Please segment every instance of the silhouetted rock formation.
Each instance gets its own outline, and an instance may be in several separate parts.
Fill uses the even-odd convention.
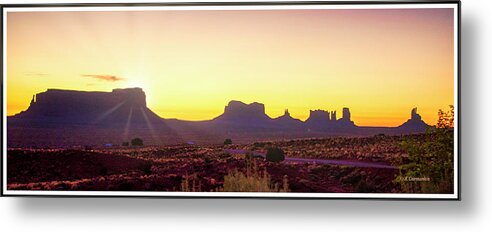
[[[319,110],[310,110],[310,114],[308,118],[305,122],[308,128],[306,129],[311,130],[319,130],[326,129],[330,124],[330,113],[327,111],[317,109]]]
[[[248,125],[255,126],[259,124],[263,124],[267,123],[272,119],[266,115],[264,105],[260,103],[254,102],[250,104],[246,104],[242,102],[233,100],[228,103],[224,110],[223,114],[215,118],[214,121],[231,123],[236,124]]]
[[[337,120],[336,111],[331,111],[331,116],[330,120],[332,121],[336,121]]]
[[[411,112],[411,120],[417,120],[415,121],[421,120],[421,116],[418,114],[417,113],[417,108],[413,108]]]
[[[20,119],[27,121],[39,123],[74,124],[95,124],[101,126],[123,125],[128,124],[132,126],[145,126],[149,124],[163,123],[162,119],[147,108],[145,93],[139,88],[133,88],[129,89],[115,89],[111,92],[91,92],[53,89],[49,89],[45,92],[39,93],[34,96],[28,109],[12,117],[12,119]]]
[[[33,95],[33,97],[30,103],[30,107],[34,104],[36,100],[35,101],[35,96],[37,95]]]
[[[304,122],[291,116],[288,110],[280,117],[273,119],[266,114],[264,105],[256,102],[248,104],[238,101],[231,101],[225,106],[224,113],[212,120],[200,121],[186,121],[175,119],[163,119],[147,108],[145,94],[141,88],[115,89],[111,92],[93,92],[51,89],[33,96],[30,105],[27,110],[7,118],[8,147],[51,146],[72,146],[106,144],[119,144],[132,138],[139,137],[143,139],[145,144],[174,144],[189,141],[201,143],[222,143],[226,137],[235,141],[250,142],[273,139],[286,139],[329,136],[364,136],[382,133],[387,134],[424,133],[428,126],[417,112],[416,108],[412,110],[410,119],[399,127],[357,127],[352,120],[349,108],[343,108],[341,118],[337,119],[336,111],[311,110],[308,119]]]
[[[301,120],[293,118],[290,114],[286,108],[284,115],[274,119],[274,121],[275,125],[282,128],[293,129],[297,129],[303,125],[303,123]]]
[[[330,112],[322,110],[311,110],[309,118],[305,121],[306,127],[307,125],[307,130],[312,131],[312,130],[317,131],[323,131],[327,130],[331,131],[335,129],[339,130],[341,128],[351,128],[355,126],[354,122],[351,121],[351,117],[350,112],[348,108],[343,108],[343,113],[341,118],[337,120],[336,115],[336,111],[332,111]]]
[[[342,118],[338,119],[337,122],[336,126],[339,127],[351,127],[355,126],[354,122],[352,121],[351,120],[351,114],[349,108],[344,107],[342,113]]]
[[[342,120],[347,121],[351,121],[351,116],[349,108],[345,108],[347,107],[343,108],[342,115]]]
[[[93,92],[66,90],[50,89],[34,96],[28,109],[16,115],[7,118],[9,139],[7,144],[11,147],[24,146],[49,146],[62,147],[80,145],[115,144],[120,144],[135,137],[140,137],[148,144],[174,143],[181,141],[180,137],[167,125],[166,121],[147,108],[145,94],[141,88],[131,88],[127,89],[115,89],[111,92]]]
[[[397,128],[404,131],[405,132],[425,132],[429,125],[424,122],[421,117],[417,112],[417,108],[413,108],[411,112],[411,116],[409,120],[408,120]]]

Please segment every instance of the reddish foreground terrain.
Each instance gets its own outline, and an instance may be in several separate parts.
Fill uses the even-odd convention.
[[[349,138],[343,137],[278,141],[239,145],[201,146],[193,145],[182,145],[162,147],[117,147],[86,150],[48,149],[9,149],[7,155],[7,182],[9,190],[59,190],[126,191],[216,191],[222,187],[226,175],[236,169],[245,173],[246,161],[246,153],[253,154],[257,168],[261,171],[266,171],[271,177],[273,184],[281,184],[285,176],[288,182],[289,192],[308,192],[327,193],[360,192],[383,193],[400,192],[399,187],[394,181],[398,171],[398,165],[405,161],[406,154],[400,149],[399,142],[409,137],[419,138],[426,135],[387,136],[381,135],[369,137]],[[278,163],[266,161],[261,155],[265,153],[265,148],[272,146],[278,147],[285,151],[286,160]]]

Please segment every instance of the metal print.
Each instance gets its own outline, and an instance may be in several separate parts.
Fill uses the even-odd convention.
[[[120,196],[197,197],[344,198],[451,199],[459,199],[459,2],[314,2],[112,4],[34,5],[2,5],[3,98],[2,133],[2,196]]]

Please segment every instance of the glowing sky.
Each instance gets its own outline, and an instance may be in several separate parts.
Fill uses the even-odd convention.
[[[195,120],[212,119],[220,114],[229,100],[240,100],[247,103],[255,101],[264,103],[268,116],[279,117],[287,107],[292,116],[305,120],[311,109],[337,110],[340,118],[342,107],[349,107],[356,125],[395,126],[409,119],[411,108],[417,107],[424,120],[431,125],[437,121],[437,109],[447,109],[453,102],[454,69],[453,9],[361,9],[356,10],[315,10],[153,11],[95,12],[11,12],[7,14],[7,114],[12,115],[28,108],[32,95],[50,88],[109,91],[114,88],[141,87],[146,91],[148,107],[162,117]]]

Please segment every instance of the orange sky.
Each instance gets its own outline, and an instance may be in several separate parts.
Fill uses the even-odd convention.
[[[311,109],[338,110],[340,118],[342,107],[350,107],[352,119],[357,125],[396,126],[409,119],[411,108],[417,107],[424,120],[431,125],[436,122],[438,109],[448,109],[448,105],[453,104],[453,53],[453,9],[361,9],[356,10],[313,10],[153,11],[96,12],[7,12],[7,115],[13,115],[27,108],[33,94],[52,88],[109,91],[114,88],[142,87],[147,95],[148,106],[161,117],[194,120],[212,119],[220,114],[229,100],[240,100],[247,103],[255,101],[264,103],[269,116],[278,117],[287,107],[292,116],[305,120]]]

